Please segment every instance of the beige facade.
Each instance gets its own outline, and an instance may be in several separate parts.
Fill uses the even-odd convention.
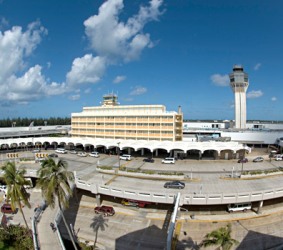
[[[92,107],[84,107],[82,112],[78,113],[72,113],[71,128],[72,137],[86,137],[111,139],[142,140],[174,141],[181,141],[183,134],[183,117],[181,113],[166,111],[166,107],[162,105],[118,105],[116,96],[106,95],[102,106]],[[109,96],[114,97],[114,101],[109,102]]]

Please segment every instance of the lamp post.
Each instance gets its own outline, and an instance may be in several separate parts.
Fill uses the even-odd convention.
[[[117,152],[118,156],[118,167],[120,170],[120,142],[117,143],[118,147],[117,149],[119,150],[117,150],[118,154]]]
[[[241,169],[241,176],[243,172],[243,168],[245,159],[245,147],[243,143],[243,147],[244,151],[243,157],[241,161],[242,164]]]

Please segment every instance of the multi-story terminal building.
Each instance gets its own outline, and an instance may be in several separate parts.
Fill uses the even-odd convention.
[[[174,141],[182,141],[183,131],[183,116],[179,107],[178,112],[172,111],[166,111],[166,107],[163,105],[119,105],[116,95],[110,94],[104,96],[102,105],[93,107],[84,107],[82,112],[78,113],[72,113],[71,118],[71,131],[72,137],[86,137],[110,139],[141,140]]]

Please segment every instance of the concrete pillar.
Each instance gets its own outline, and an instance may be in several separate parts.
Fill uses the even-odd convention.
[[[101,199],[100,194],[96,194],[96,200],[97,206],[101,206]]]
[[[128,148],[128,154],[131,154],[131,148]]]
[[[260,214],[261,213],[261,209],[263,205],[263,200],[259,202],[259,205],[257,210],[257,214]]]
[[[157,158],[158,154],[158,149],[156,149],[155,151],[155,155]]]
[[[141,149],[141,156],[145,155],[144,154],[144,149]]]

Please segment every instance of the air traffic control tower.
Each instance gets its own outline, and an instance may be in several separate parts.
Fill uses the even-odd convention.
[[[235,128],[240,129],[245,129],[246,127],[246,92],[249,85],[248,78],[248,74],[247,74],[243,71],[243,67],[240,65],[234,65],[233,69],[233,73],[229,74],[230,80],[230,85],[234,93],[235,97]]]

